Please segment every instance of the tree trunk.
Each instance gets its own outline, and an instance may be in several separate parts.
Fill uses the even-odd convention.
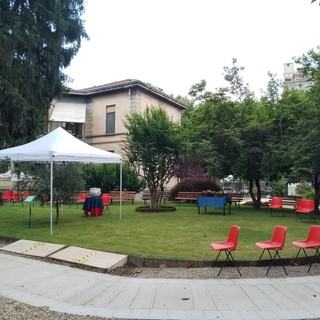
[[[150,208],[155,209],[155,208],[159,208],[159,204],[157,188],[154,186],[149,186],[150,194]]]
[[[56,211],[56,224],[59,224],[59,201],[57,200],[55,201]]]
[[[316,175],[314,177],[314,189],[315,193],[314,200],[314,213],[315,215],[319,215],[319,209],[320,191],[320,186],[319,177],[320,176]]]
[[[253,202],[253,205],[254,209],[260,210],[261,208],[261,188],[259,179],[255,178],[257,179],[249,179],[249,191],[251,198]],[[254,185],[255,186],[257,190],[257,194],[256,197],[253,191]]]
[[[164,186],[162,185],[148,185],[148,186],[150,193],[150,208],[159,208],[161,205],[163,197],[164,191]]]

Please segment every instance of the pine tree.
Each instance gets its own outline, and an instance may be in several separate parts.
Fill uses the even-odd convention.
[[[48,110],[51,100],[60,95],[64,90],[64,86],[68,80],[67,76],[63,73],[63,69],[70,65],[71,60],[79,50],[82,38],[88,38],[80,18],[84,10],[83,0],[0,0],[0,144],[2,148],[20,144],[35,139],[38,134],[46,131],[48,119]]]

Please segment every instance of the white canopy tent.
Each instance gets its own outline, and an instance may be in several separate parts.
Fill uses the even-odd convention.
[[[50,162],[50,233],[52,236],[52,221],[53,199],[53,162],[63,162],[100,163],[120,163],[120,191],[122,191],[122,158],[120,155],[91,146],[79,140],[60,127],[59,127],[46,135],[29,143],[19,146],[6,149],[0,150],[0,159],[9,158],[13,161],[49,162]],[[122,202],[120,198],[120,221],[121,219]]]

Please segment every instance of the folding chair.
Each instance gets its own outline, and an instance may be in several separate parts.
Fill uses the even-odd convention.
[[[276,259],[278,259],[282,266],[284,270],[286,275],[288,275],[285,267],[281,260],[280,256],[279,251],[283,249],[285,242],[285,240],[287,228],[283,226],[276,226],[273,233],[272,239],[268,241],[258,242],[256,242],[256,245],[261,249],[263,249],[262,253],[258,261],[260,261],[265,251],[267,251],[270,257],[270,265],[266,273],[267,276],[269,272],[272,265],[276,266]],[[275,252],[273,256],[272,255],[270,251],[274,251]]]
[[[308,274],[312,266],[312,262],[309,259],[306,252],[306,249],[314,249],[315,251],[314,257],[316,257],[320,258],[320,252],[319,254],[320,244],[320,226],[316,225],[312,225],[309,230],[307,237],[308,238],[304,240],[294,241],[292,244],[297,247],[299,248],[299,249],[296,256],[294,262],[294,266],[296,262],[298,257],[301,250],[302,249],[306,258],[306,260],[309,265],[308,272],[307,270]]]
[[[272,197],[271,202],[272,203],[268,206],[270,214],[272,217],[272,213],[273,209],[281,209],[281,212],[284,217],[283,208],[283,199],[280,197]]]
[[[212,266],[214,266],[218,259],[222,251],[224,251],[226,255],[226,258],[223,263],[218,274],[218,276],[219,276],[224,266],[226,265],[227,261],[231,262],[236,268],[240,276],[242,276],[242,275],[239,269],[235,263],[235,261],[232,255],[232,251],[236,250],[238,241],[238,235],[240,227],[235,225],[232,225],[230,229],[228,239],[225,241],[212,243],[211,245],[214,250],[219,251],[219,252]]]
[[[110,215],[110,209],[111,199],[110,194],[102,194],[101,196],[103,204],[105,208],[103,214],[105,214],[106,210],[107,210]]]

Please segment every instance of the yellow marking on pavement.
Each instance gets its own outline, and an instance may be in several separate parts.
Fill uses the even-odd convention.
[[[43,242],[38,242],[36,243],[31,247],[21,252],[24,253],[28,253],[28,252],[33,250],[38,247],[42,247],[46,244]]]
[[[78,258],[72,258],[72,261],[76,263],[84,263],[90,260],[89,259],[93,254],[94,256],[95,252],[91,252],[86,255],[82,257]]]

